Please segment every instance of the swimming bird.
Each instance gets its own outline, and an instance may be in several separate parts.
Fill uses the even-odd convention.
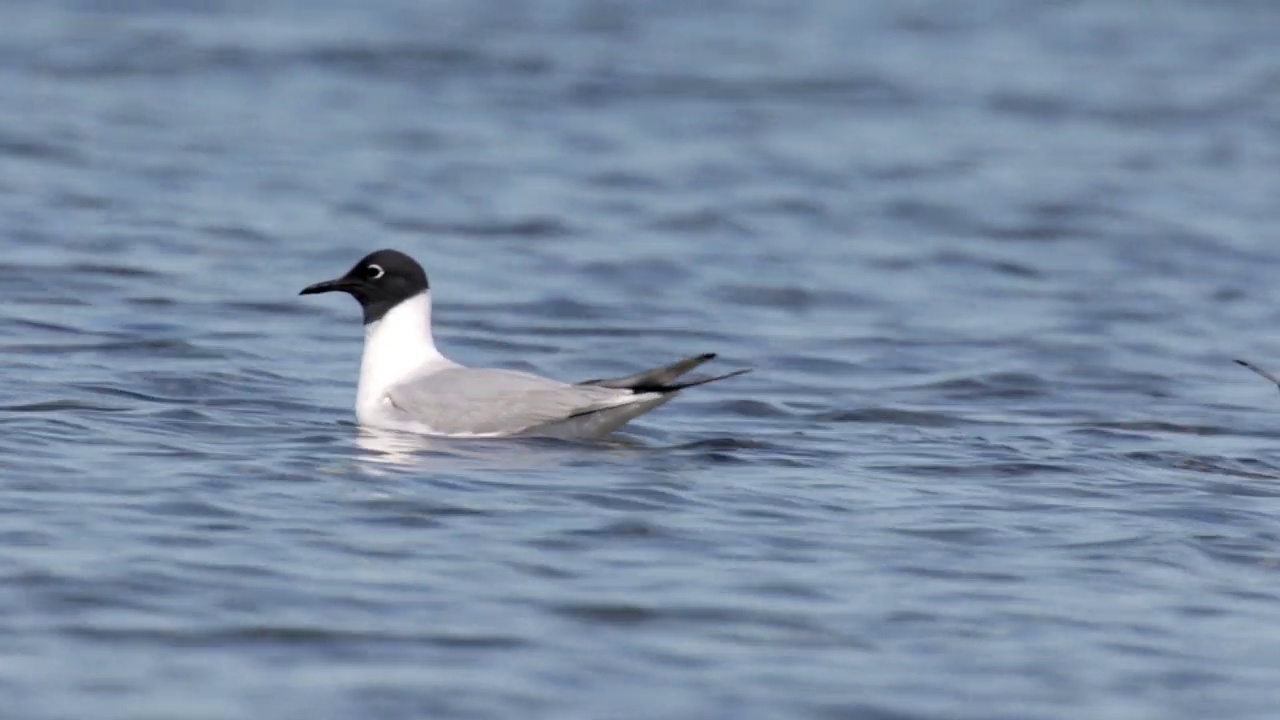
[[[690,371],[717,356],[713,352],[697,355],[626,377],[568,383],[520,371],[466,367],[445,357],[437,348],[432,333],[432,304],[427,274],[418,262],[398,250],[382,249],[365,256],[340,278],[309,285],[299,293],[305,295],[338,291],[352,295],[362,308],[365,336],[355,403],[357,419],[364,426],[407,430],[435,436],[468,437],[546,436],[566,438],[599,438],[613,432],[631,420],[670,401],[683,389],[743,374],[747,368],[715,376],[681,379]]]

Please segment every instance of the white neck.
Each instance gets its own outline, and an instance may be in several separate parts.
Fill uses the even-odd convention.
[[[392,385],[432,365],[451,365],[437,349],[433,340],[431,325],[431,303],[428,291],[401,302],[390,310],[379,320],[365,325],[365,337],[356,402],[357,411],[373,407],[380,403],[383,395]]]

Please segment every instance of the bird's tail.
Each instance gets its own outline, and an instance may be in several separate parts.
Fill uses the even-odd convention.
[[[706,353],[683,359],[669,365],[651,369],[627,377],[608,379],[595,379],[584,381],[577,384],[620,389],[628,389],[638,394],[649,392],[667,393],[743,374],[751,369],[742,369],[716,376],[691,378],[683,382],[676,382],[679,378],[700,365],[715,358],[716,353]]]

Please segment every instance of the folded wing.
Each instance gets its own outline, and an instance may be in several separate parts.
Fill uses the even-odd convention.
[[[425,426],[435,433],[454,435],[510,435],[577,416],[631,403],[641,399],[632,390],[586,385],[572,385],[525,373],[504,370],[455,367],[412,379],[392,387],[387,394],[389,402],[409,420]]]

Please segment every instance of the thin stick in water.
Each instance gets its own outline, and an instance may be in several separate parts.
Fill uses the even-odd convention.
[[[1250,370],[1271,382],[1280,388],[1280,378],[1246,361],[1235,358],[1234,362]]]

